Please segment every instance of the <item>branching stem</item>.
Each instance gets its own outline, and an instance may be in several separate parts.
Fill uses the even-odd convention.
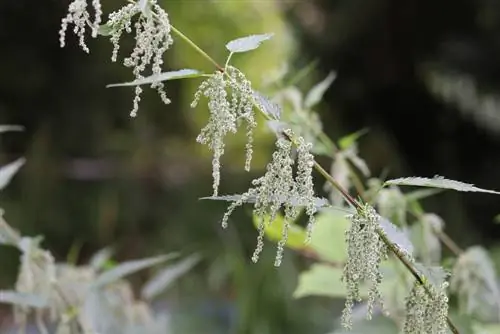
[[[393,254],[399,259],[415,278],[419,284],[425,288],[426,292],[432,296],[432,293],[425,282],[425,278],[420,275],[414,266],[400,250],[398,246],[388,239],[384,232],[380,228],[377,229],[377,233]],[[362,208],[362,205],[351,196],[327,171],[315,161],[314,164],[314,168],[338,191],[339,191],[346,201],[349,204],[358,210]],[[229,75],[224,71],[224,67],[220,66],[217,62],[200,48],[191,40],[172,25],[170,30],[196,50],[201,55],[215,66],[220,71],[225,73],[229,78]],[[450,330],[455,334],[459,334],[458,330],[449,317],[447,319]],[[264,116],[267,120],[272,120],[272,117],[262,110],[260,106],[253,100],[255,106]],[[295,144],[297,143],[293,138],[287,137]]]

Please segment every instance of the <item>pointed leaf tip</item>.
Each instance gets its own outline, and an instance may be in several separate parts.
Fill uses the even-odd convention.
[[[447,179],[441,176],[434,176],[434,178],[415,177],[401,178],[386,181],[383,185],[412,186],[429,187],[454,190],[464,192],[479,192],[496,194],[500,194],[500,192],[479,188],[473,185],[474,184],[469,184],[458,181]]]

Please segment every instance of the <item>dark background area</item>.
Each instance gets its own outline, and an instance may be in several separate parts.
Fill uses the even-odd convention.
[[[145,93],[137,119],[129,118],[133,90],[104,88],[109,83],[131,80],[127,68],[110,62],[110,41],[90,40],[91,55],[83,54],[72,35],[68,35],[68,47],[61,49],[57,40],[60,21],[67,9],[67,0],[34,1],[0,1],[0,124],[21,124],[27,131],[1,135],[0,160],[3,164],[25,155],[28,162],[10,186],[0,196],[7,220],[24,234],[45,236],[44,244],[62,261],[72,247],[81,247],[79,261],[84,263],[95,250],[110,244],[118,248],[117,259],[128,259],[166,251],[202,251],[209,260],[175,290],[187,310],[191,302],[201,310],[210,309],[208,317],[238,333],[280,333],[301,333],[313,324],[328,329],[330,303],[313,303],[309,300],[290,302],[294,284],[284,278],[297,273],[299,260],[292,259],[278,272],[272,266],[273,251],[256,266],[249,261],[256,237],[252,225],[246,223],[247,211],[238,212],[242,224],[222,232],[218,223],[225,205],[196,200],[211,192],[210,157],[193,142],[203,118],[186,107],[195,86],[182,81],[167,85],[173,104],[165,107],[153,92]],[[479,95],[497,99],[500,69],[500,2],[490,0],[462,1],[426,1],[310,0],[283,2],[271,11],[262,8],[276,1],[164,1],[167,12],[210,52],[223,59],[223,43],[234,38],[284,24],[296,41],[295,51],[284,56],[298,69],[315,59],[319,60],[315,75],[318,79],[335,69],[338,78],[327,93],[321,111],[325,131],[334,139],[368,126],[370,132],[361,142],[361,156],[365,157],[376,176],[388,170],[390,176],[432,176],[436,174],[500,191],[500,111],[489,112],[486,122],[476,114],[486,113],[480,100],[474,110],[464,110],[459,103],[431,90],[430,76],[445,73],[471,79]],[[475,244],[498,245],[500,229],[492,220],[500,211],[500,200],[495,196],[444,193],[424,202],[427,208],[442,215],[447,223],[446,230],[461,246]],[[1,286],[10,286],[15,278],[18,255],[2,246],[3,273],[0,277]],[[211,65],[186,54],[188,49],[182,46],[165,61],[169,67],[190,67],[190,59],[209,72]],[[230,168],[223,189],[227,193],[242,192],[251,176]],[[265,61],[268,50],[261,50],[254,62],[245,64],[251,69]],[[242,154],[230,151],[228,161],[241,166]],[[268,157],[268,147],[256,158],[261,168]],[[116,0],[105,3],[105,12],[121,3]],[[207,275],[217,276],[212,284]],[[280,50],[279,43],[270,49]]]

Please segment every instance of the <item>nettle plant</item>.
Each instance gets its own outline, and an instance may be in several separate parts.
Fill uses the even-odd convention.
[[[231,213],[237,208],[246,204],[253,204],[253,220],[258,232],[257,246],[251,260],[258,261],[266,237],[278,243],[275,265],[280,265],[286,247],[317,262],[301,275],[294,296],[323,295],[347,300],[340,321],[341,327],[362,333],[454,333],[498,331],[500,327],[490,324],[500,321],[500,294],[495,270],[487,252],[478,246],[462,251],[444,232],[444,221],[437,215],[423,210],[418,201],[436,193],[436,189],[426,189],[403,193],[401,187],[410,186],[476,192],[499,193],[441,177],[426,178],[414,177],[382,181],[372,177],[364,160],[358,156],[357,143],[364,131],[342,138],[337,144],[325,135],[319,118],[313,110],[335,78],[333,72],[305,95],[292,84],[286,84],[278,77],[272,99],[255,90],[243,72],[231,65],[232,56],[256,49],[264,42],[272,38],[273,34],[259,34],[237,39],[225,44],[229,54],[223,66],[214,60],[172,24],[167,13],[156,0],[131,0],[122,8],[110,14],[104,23],[99,1],[74,0],[70,5],[67,16],[63,18],[60,33],[60,45],[64,48],[67,29],[73,29],[84,52],[90,52],[84,39],[88,28],[92,37],[108,37],[113,45],[112,62],[118,61],[121,35],[134,33],[136,43],[132,53],[123,59],[123,65],[132,68],[134,81],[108,86],[113,87],[130,86],[136,89],[130,116],[136,117],[144,85],[157,90],[164,103],[171,103],[165,92],[164,81],[203,78],[193,100],[192,108],[206,100],[210,114],[208,123],[196,139],[212,151],[213,194],[208,199],[231,202],[222,219],[223,228],[227,227]],[[1,300],[16,304],[15,310],[24,317],[31,308],[51,307],[62,324],[68,323],[68,318],[75,320],[75,331],[85,327],[93,333],[114,333],[116,328],[91,326],[89,322],[67,314],[86,314],[67,310],[82,310],[89,297],[76,303],[64,300],[55,302],[50,295],[59,289],[61,279],[55,271],[50,253],[40,250],[38,240],[19,237],[2,221],[3,234],[10,235],[5,241],[20,248],[23,253],[23,262],[16,291],[3,292]],[[275,150],[263,176],[253,180],[249,189],[241,195],[219,195],[221,161],[227,136],[238,131],[243,124],[247,136],[245,170],[250,171],[253,149],[253,130],[258,127],[256,113],[261,113],[276,136]],[[162,71],[163,55],[177,39],[183,41],[215,66],[214,73],[208,74],[192,69]],[[91,270],[91,290],[112,288],[110,284],[126,274],[164,260],[155,258],[121,265],[94,277],[97,272]],[[328,199],[316,196],[313,175],[313,169],[326,181],[324,190],[330,194]],[[456,297],[460,322],[456,323],[449,317],[449,296]],[[329,157],[333,161],[329,173],[314,158],[319,155]],[[450,249],[457,258],[442,260],[442,245]],[[36,267],[40,277],[48,277],[40,284],[31,278]],[[298,223],[302,211],[309,217],[305,228]],[[46,296],[51,302],[43,304],[35,295]]]

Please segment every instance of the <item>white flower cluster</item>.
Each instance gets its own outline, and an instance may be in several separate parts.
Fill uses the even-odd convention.
[[[151,66],[152,76],[161,74],[161,67],[163,63],[163,55],[173,43],[171,35],[171,27],[168,15],[158,4],[156,0],[148,0],[131,3],[110,14],[109,18],[104,27],[113,45],[113,50],[111,58],[113,62],[117,61],[120,41],[123,32],[131,33],[134,28],[136,44],[130,56],[124,59],[124,65],[133,69],[135,80],[144,79],[144,72]],[[87,24],[92,28],[92,37],[97,37],[100,27],[102,12],[99,0],[91,0],[95,13],[94,22],[90,22],[90,15],[87,10],[87,0],[74,0],[69,6],[67,17],[62,19],[60,34],[60,45],[64,48],[66,31],[69,23],[75,24],[74,33],[79,37],[81,48],[88,54],[89,50],[85,42],[85,31]],[[151,88],[156,88],[162,100],[166,105],[171,102],[164,90],[164,84],[160,81],[156,81],[151,84]],[[135,97],[133,103],[133,108],[130,115],[136,117],[143,89],[138,84],[135,88]],[[132,19],[139,14],[139,18],[133,24]]]
[[[257,262],[264,245],[265,227],[274,221],[279,210],[284,207],[285,215],[282,238],[278,244],[278,250],[274,266],[279,266],[282,260],[284,248],[287,241],[290,225],[296,218],[299,212],[299,207],[304,206],[309,217],[308,231],[312,231],[316,209],[315,205],[314,192],[311,173],[314,162],[313,157],[309,152],[311,145],[304,142],[303,138],[299,138],[298,152],[297,175],[295,180],[293,174],[293,166],[295,162],[292,156],[292,144],[290,140],[280,136],[276,143],[277,150],[273,153],[272,160],[267,166],[267,171],[264,176],[252,181],[253,188],[249,189],[241,198],[230,205],[222,220],[223,228],[227,227],[229,217],[235,209],[251,199],[255,198],[254,214],[260,218],[258,242],[252,260]],[[292,135],[290,131],[285,131],[288,136]]]
[[[138,3],[130,4],[109,15],[109,19],[106,25],[111,31],[111,35],[110,39],[113,44],[112,62],[117,60],[120,39],[124,31],[128,33],[132,32],[132,18],[137,14],[141,14],[134,25],[136,45],[130,56],[124,59],[124,66],[133,68],[133,73],[136,80],[144,78],[143,73],[149,65],[151,65],[153,75],[159,75],[161,72],[161,66],[163,63],[163,55],[173,43],[171,35],[171,27],[168,15],[157,3],[157,0],[149,0],[148,5],[148,10],[141,9]],[[139,107],[140,97],[143,90],[138,84],[135,89],[135,95],[133,108],[130,115],[135,118]],[[163,102],[168,105],[171,102],[163,89],[163,83],[159,81],[154,83],[150,86],[157,89]]]
[[[209,122],[201,131],[197,138],[199,143],[208,145],[213,154],[213,195],[217,197],[220,181],[220,159],[224,153],[224,138],[229,132],[236,133],[238,122],[244,120],[247,125],[247,137],[245,170],[249,171],[252,157],[253,130],[257,125],[254,118],[253,101],[251,82],[237,69],[231,66],[228,66],[225,73],[218,71],[200,85],[195,94],[191,107],[195,108],[202,96],[208,97],[208,106],[210,114]]]
[[[342,280],[347,286],[347,294],[345,307],[342,314],[342,325],[346,328],[352,328],[352,309],[355,302],[360,302],[361,298],[359,289],[361,283],[365,282],[369,284],[368,307],[367,319],[370,319],[376,302],[381,299],[379,288],[382,279],[382,275],[379,268],[381,262],[388,257],[388,250],[383,241],[377,233],[377,229],[380,227],[379,222],[381,218],[371,206],[366,205],[355,214],[347,217],[351,221],[350,228],[346,233],[347,250],[348,258],[344,268]]]
[[[410,293],[406,300],[406,316],[403,330],[405,334],[418,334],[422,333],[443,334],[448,333],[447,317],[448,309],[448,298],[445,291],[449,283],[445,282],[438,289],[431,288],[432,298],[427,292],[423,286],[416,281]]]
[[[100,1],[98,0],[93,0],[92,3],[95,13],[95,17],[94,22],[90,23],[90,15],[87,10],[87,0],[74,0],[69,6],[67,16],[62,19],[61,24],[61,28],[59,32],[60,38],[60,46],[64,48],[65,44],[66,32],[68,28],[68,24],[74,24],[73,32],[79,37],[79,45],[84,51],[88,53],[90,52],[85,42],[85,36],[86,24],[90,25],[92,32],[92,37],[97,37],[99,26],[101,22],[102,11]]]

